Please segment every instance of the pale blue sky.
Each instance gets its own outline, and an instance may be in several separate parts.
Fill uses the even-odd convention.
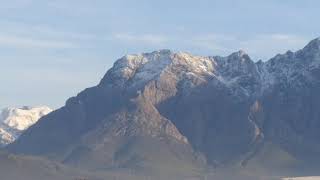
[[[176,51],[186,51],[200,55],[226,55],[241,49],[247,51],[254,60],[262,59],[266,60],[278,53],[282,53],[289,49],[296,50],[303,47],[308,41],[319,36],[320,25],[318,21],[320,16],[319,10],[320,0],[219,0],[134,0],[7,0],[1,0],[0,13],[0,108],[8,106],[35,105],[48,105],[54,108],[62,106],[67,98],[75,95],[84,88],[96,85],[115,60],[126,54],[152,51],[158,49],[172,49]]]

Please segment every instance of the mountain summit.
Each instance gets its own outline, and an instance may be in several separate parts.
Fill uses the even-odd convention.
[[[317,108],[320,104],[320,62],[319,40],[317,38],[300,51],[278,55],[266,62],[254,62],[243,50],[226,57],[215,56],[203,57],[180,52],[176,53],[169,50],[163,50],[134,55],[128,55],[117,60],[98,85],[87,89],[66,101],[65,106],[44,117],[21,136],[18,140],[7,148],[12,151],[18,153],[47,156],[65,163],[84,168],[124,168],[147,169],[154,173],[160,169],[167,172],[190,172],[206,165],[221,167],[237,164],[242,167],[255,167],[260,166],[266,169],[278,170],[306,165],[319,165],[320,145],[318,138],[320,134],[320,112]],[[280,153],[287,159],[277,158]]]

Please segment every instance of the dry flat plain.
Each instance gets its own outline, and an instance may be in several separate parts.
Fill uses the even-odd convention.
[[[310,176],[306,177],[293,177],[283,178],[283,180],[320,180],[320,176]]]

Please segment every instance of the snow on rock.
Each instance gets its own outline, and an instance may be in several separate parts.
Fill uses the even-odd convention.
[[[146,53],[134,55],[127,55],[116,61],[113,67],[102,80],[101,84],[113,85],[118,86],[128,86],[128,88],[136,87],[140,87],[152,80],[158,79],[161,75],[161,74],[178,68],[178,70],[172,73],[177,75],[178,78],[182,78],[186,76],[179,76],[185,74],[192,75],[199,78],[203,76],[213,76],[214,67],[214,63],[209,57],[194,56],[190,54],[181,52],[175,53],[169,50],[160,50],[149,53]]]
[[[159,50],[161,51],[156,51],[152,53],[147,53],[142,56],[144,56],[143,60],[144,64],[137,68],[136,72],[132,80],[136,85],[138,85],[142,83],[147,82],[159,76],[172,61],[172,55],[171,51],[167,50]]]
[[[0,146],[3,146],[11,143],[22,134],[22,132],[38,121],[41,117],[46,115],[51,112],[53,110],[45,106],[34,107],[24,106],[26,107],[18,108],[7,108],[3,109],[0,115]]]
[[[14,141],[15,137],[14,139],[13,135],[8,132],[4,129],[0,128],[0,147],[2,147],[2,146],[10,143]]]
[[[127,89],[132,89],[136,90],[142,87],[147,83],[154,80],[158,81],[162,74],[166,74],[170,76],[178,82],[183,82],[186,86],[183,85],[186,89],[195,87],[203,83],[212,82],[230,89],[234,96],[256,97],[268,92],[274,87],[280,84],[287,84],[293,87],[303,87],[304,81],[312,80],[314,75],[320,71],[320,39],[318,38],[310,42],[306,47],[299,51],[295,52],[288,51],[286,54],[280,54],[265,62],[262,61],[254,62],[247,53],[241,50],[225,57],[215,56],[195,56],[188,53],[180,52],[173,52],[169,50],[161,50],[148,53],[144,53],[132,55],[127,55],[116,61],[113,67],[101,81],[101,86],[118,86]]]
[[[187,53],[179,52],[181,53],[177,53],[175,57],[178,59],[177,62],[185,67],[186,71],[197,75],[199,76],[212,75],[215,71],[215,62],[214,62],[209,58],[208,57],[194,56],[188,53]]]
[[[134,55],[127,55],[116,61],[113,67],[106,75],[101,82],[101,86],[116,86],[136,89],[143,86],[147,83],[153,80],[158,80],[162,74],[170,74],[171,77],[179,82],[186,82],[186,85],[182,85],[182,87],[188,89],[199,85],[203,83],[207,83],[212,80],[223,86],[234,89],[235,94],[241,93],[249,96],[254,92],[258,82],[259,77],[258,67],[244,51],[239,51],[226,57],[215,57],[195,56],[191,54],[183,52],[173,52],[169,50],[160,50],[149,53],[145,53]],[[247,81],[252,81],[253,86],[249,88]]]

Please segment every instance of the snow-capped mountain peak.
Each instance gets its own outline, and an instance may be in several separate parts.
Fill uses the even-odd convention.
[[[46,115],[52,111],[53,110],[48,107],[44,106],[33,107],[27,106],[23,106],[25,107],[17,108],[6,108],[1,111],[0,118],[0,146],[8,144],[12,142],[18,137],[20,136],[22,132],[38,121],[42,116]]]
[[[210,83],[209,81],[232,89],[235,94],[245,94],[248,98],[252,95],[260,95],[272,88],[277,84],[287,82],[290,84],[299,84],[294,82],[300,82],[310,79],[314,79],[314,75],[318,73],[318,68],[320,65],[320,38],[317,38],[304,47],[303,49],[296,52],[288,51],[286,53],[277,55],[268,61],[264,62],[254,62],[246,52],[242,50],[233,53],[226,57],[214,56],[196,56],[189,53],[181,52],[175,52],[168,50],[160,50],[149,53],[144,53],[132,55],[127,55],[116,61],[114,65],[108,72],[102,80],[99,86],[115,86],[129,90],[132,89],[135,91],[143,87],[148,83],[154,81],[159,81],[161,76],[170,77],[171,81],[180,82],[180,84],[186,84],[182,82],[192,82],[187,86],[181,86],[187,88],[197,86],[203,83]]]
[[[102,85],[113,85],[121,87],[126,85],[132,87],[136,87],[144,84],[152,80],[158,79],[162,73],[170,72],[174,74],[178,72],[181,74],[191,73],[199,77],[205,75],[212,75],[214,70],[215,62],[210,59],[209,57],[195,56],[188,53],[180,52],[173,52],[169,50],[160,50],[149,53],[145,53],[133,55],[127,55],[123,57],[116,61],[113,67],[106,75],[101,82]]]
[[[26,129],[31,125],[35,123],[39,119],[43,116],[51,112],[52,110],[48,107],[44,106],[36,107],[23,106],[25,107],[19,108],[6,108],[2,111],[1,118],[1,122],[11,128],[13,128],[21,131]]]

